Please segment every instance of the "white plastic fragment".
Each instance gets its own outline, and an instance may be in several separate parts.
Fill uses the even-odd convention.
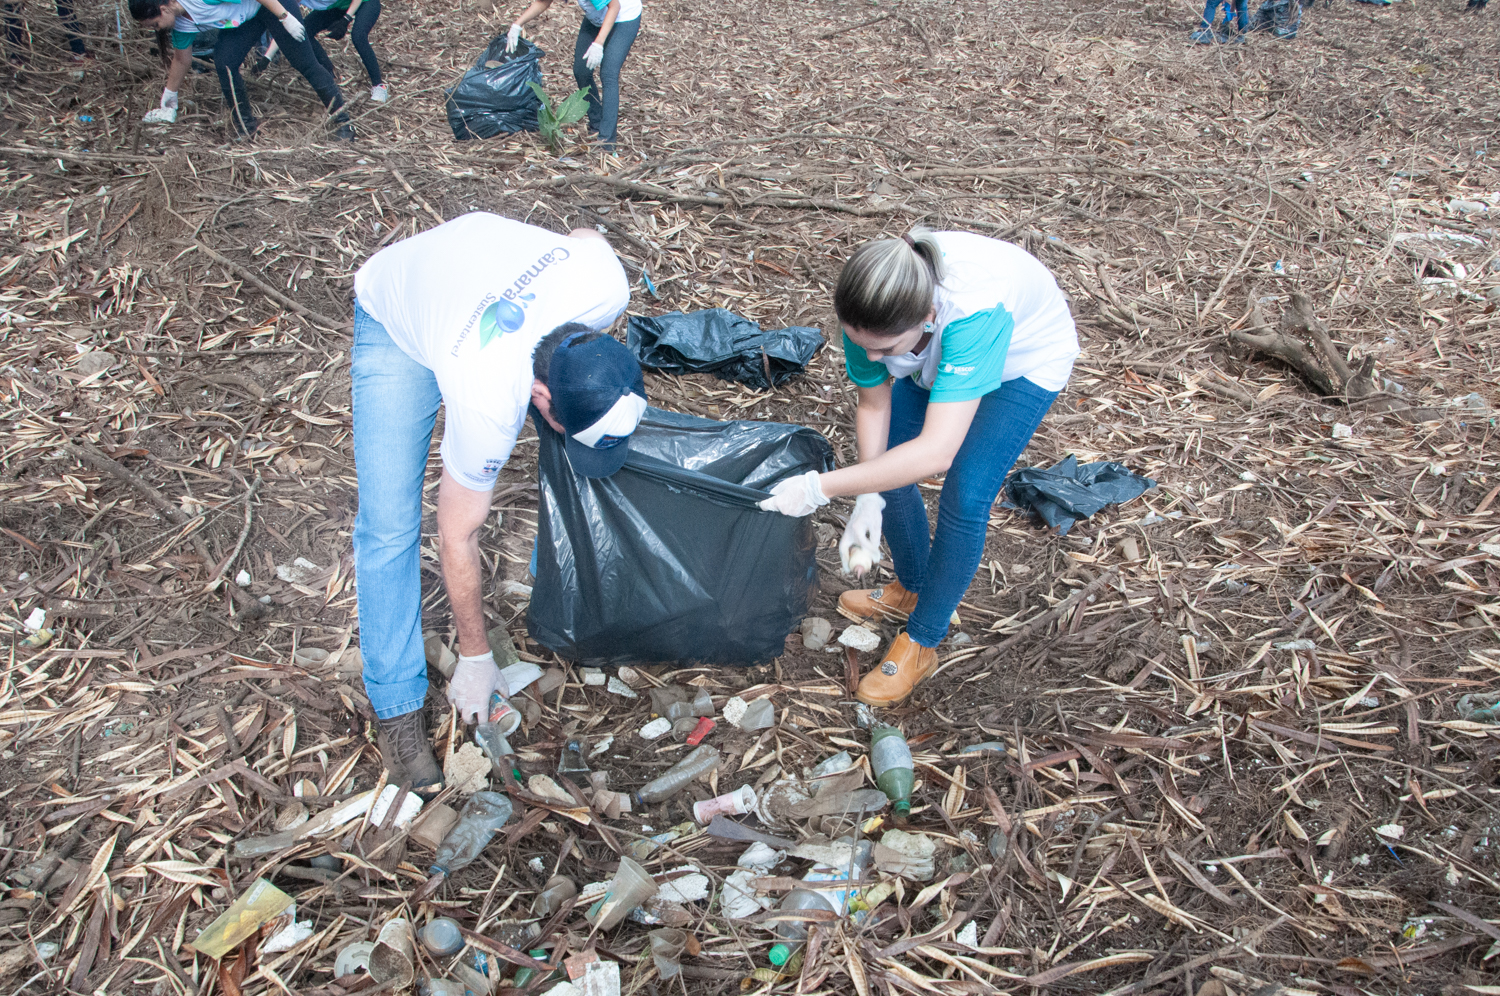
[[[1307,639],[1298,639],[1274,644],[1274,649],[1292,651],[1308,651],[1316,649],[1316,644],[1313,640]]]
[[[738,728],[748,708],[748,703],[738,696],[733,696],[725,702],[722,713],[725,721]]]
[[[401,828],[408,826],[420,811],[423,804],[421,798],[412,792],[407,792],[396,814],[394,825]],[[397,786],[387,784],[370,809],[370,823],[378,825],[384,821],[387,812],[393,801],[398,790]]]
[[[1404,834],[1405,830],[1404,826],[1395,824],[1387,824],[1375,828],[1374,832],[1381,837],[1391,840],[1399,840]]]
[[[663,716],[647,724],[638,731],[640,737],[648,741],[657,739],[672,731],[672,722]]]
[[[238,587],[248,587],[252,582],[252,577],[247,570],[242,569],[235,575],[235,582]]]
[[[878,634],[860,625],[851,625],[844,630],[837,639],[839,643],[860,652],[870,652],[879,648],[881,640]]]
[[[610,676],[607,681],[606,686],[606,691],[626,698],[633,699],[639,698],[638,693],[617,676]]]
[[[604,686],[608,680],[602,670],[595,668],[581,668],[580,672],[584,685],[589,686]]]
[[[533,590],[532,586],[511,580],[507,580],[501,584],[499,593],[503,596],[517,596],[528,599],[530,598]]]
[[[690,864],[667,870],[664,874],[686,871],[692,873],[661,883],[656,897],[662,900],[680,903],[696,902],[708,898],[709,881],[706,875],[698,873],[696,866]]]
[[[1332,428],[1331,437],[1337,439],[1353,438],[1353,428],[1345,424],[1336,422]]]
[[[504,698],[509,698],[517,694],[541,678],[542,674],[541,668],[534,663],[524,662],[519,662],[499,669],[505,686]]]
[[[310,919],[299,922],[293,922],[266,940],[262,952],[266,954],[282,952],[290,950],[298,944],[312,936],[314,932],[314,921]],[[295,917],[295,905],[292,909],[292,916]]]
[[[592,758],[602,753],[607,750],[612,746],[614,739],[613,735],[607,735],[596,744],[590,751],[588,756]]]
[[[23,624],[25,629],[30,632],[36,632],[44,627],[46,620],[46,610],[40,607],[34,607]]]
[[[958,933],[955,938],[958,944],[972,948],[977,947],[979,941],[976,922],[971,920]]]

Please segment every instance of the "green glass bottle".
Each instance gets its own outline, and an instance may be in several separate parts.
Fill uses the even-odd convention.
[[[898,819],[904,819],[909,815],[911,807],[910,797],[914,782],[914,770],[911,752],[901,731],[894,726],[875,726],[871,730],[870,764],[878,786],[892,802],[894,814]]]

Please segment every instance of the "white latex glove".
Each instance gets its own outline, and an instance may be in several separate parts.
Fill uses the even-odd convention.
[[[476,657],[460,656],[447,689],[447,701],[458,709],[459,719],[464,722],[483,722],[488,719],[491,695],[503,687],[503,679],[492,652]]]
[[[306,30],[302,23],[295,18],[289,11],[280,18],[281,24],[290,36],[295,40],[299,42],[306,40]]]
[[[585,65],[591,72],[597,69],[602,61],[604,50],[602,45],[596,42],[589,46],[584,58]]]
[[[759,506],[762,510],[775,512],[794,517],[804,517],[829,502],[821,488],[819,471],[809,471],[804,474],[781,481],[770,490],[771,497],[760,502]]]
[[[839,550],[843,573],[861,576],[871,567],[880,561],[880,543],[885,501],[878,493],[858,495],[839,545]]]
[[[506,52],[511,53],[515,51],[522,34],[522,26],[519,24],[512,24],[507,32]]]

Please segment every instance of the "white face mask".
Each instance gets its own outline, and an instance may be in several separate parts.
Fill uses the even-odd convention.
[[[927,346],[919,353],[908,352],[899,356],[883,357],[880,361],[890,372],[892,376],[898,379],[909,376],[923,370],[939,341],[939,337],[935,332]]]

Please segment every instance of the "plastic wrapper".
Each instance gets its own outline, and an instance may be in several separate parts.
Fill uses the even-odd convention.
[[[1023,509],[1049,526],[1059,528],[1059,535],[1065,535],[1077,520],[1091,516],[1105,507],[1130,501],[1157,485],[1155,481],[1135,474],[1121,464],[1112,462],[1078,463],[1076,457],[1070,455],[1050,469],[1028,468],[1013,472],[1005,481],[1003,507]]]
[[[820,329],[805,327],[791,327],[770,332],[752,321],[720,307],[691,313],[674,312],[656,317],[631,316],[628,321],[627,344],[643,366],[673,373],[702,372],[745,384],[756,390],[768,390],[801,372],[825,341]]]
[[[561,437],[538,416],[540,500],[537,578],[526,615],[530,637],[563,657],[587,665],[671,662],[729,666],[767,663],[784,653],[786,635],[801,623],[815,582],[814,535],[811,517],[793,518],[758,510],[766,488],[792,475],[833,468],[828,441],[809,428],[777,423],[719,422],[650,408],[631,439],[631,452],[623,468],[611,477],[591,480],[572,473]]]
[[[537,131],[540,101],[530,87],[530,83],[542,84],[540,61],[545,52],[525,39],[519,39],[515,53],[506,53],[506,34],[502,33],[491,40],[456,86],[447,91],[446,106],[448,121],[456,139],[485,138],[522,131]]]

